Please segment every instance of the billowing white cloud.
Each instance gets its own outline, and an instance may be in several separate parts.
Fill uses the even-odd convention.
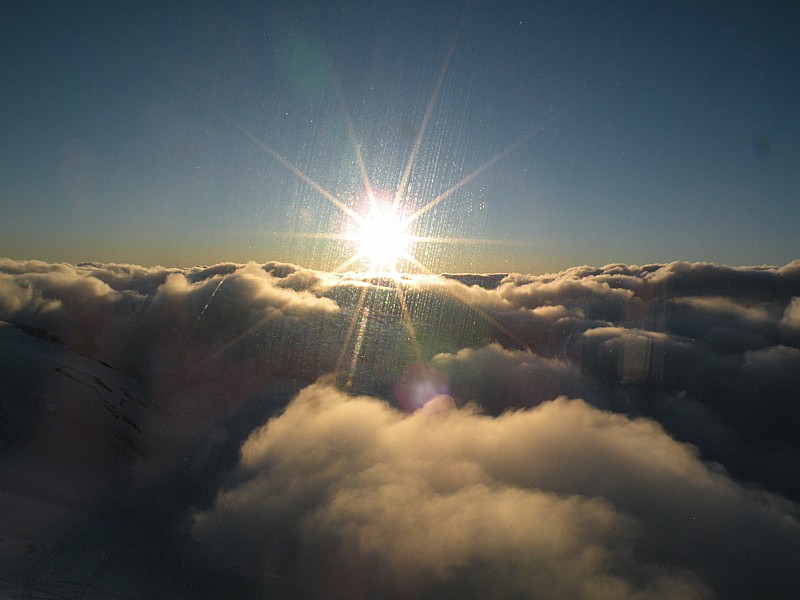
[[[781,597],[800,585],[791,563],[800,547],[797,507],[773,496],[747,490],[699,461],[693,448],[676,443],[654,422],[601,412],[578,400],[558,399],[528,411],[508,413],[495,418],[464,410],[408,416],[373,398],[348,396],[322,383],[306,388],[280,415],[252,433],[242,447],[240,471],[211,510],[196,514],[194,530],[198,538],[297,586],[310,596],[344,594],[356,579],[362,597],[513,597],[532,594],[537,598],[726,598]]]

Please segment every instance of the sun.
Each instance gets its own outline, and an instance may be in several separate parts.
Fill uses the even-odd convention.
[[[355,274],[355,278],[377,278],[380,286],[393,285],[406,330],[418,364],[423,364],[423,353],[417,337],[405,291],[410,278],[399,271],[400,267],[429,276],[436,275],[413,254],[424,244],[470,244],[487,242],[483,238],[475,239],[418,235],[431,229],[430,217],[434,208],[458,192],[517,148],[529,141],[542,127],[523,129],[523,135],[429,200],[408,193],[410,188],[421,189],[412,182],[415,165],[455,47],[458,28],[453,37],[410,151],[393,193],[387,193],[374,187],[338,80],[332,75],[333,87],[338,97],[341,111],[361,181],[361,186],[340,195],[332,193],[228,113],[210,103],[212,109],[272,158],[341,212],[345,225],[337,232],[328,231],[290,234],[309,238],[334,240],[352,245],[352,252],[346,260],[333,269],[333,273],[352,274],[351,267],[357,265],[366,269]],[[362,353],[362,343],[370,318],[372,302],[367,295],[372,285],[362,285],[334,371],[337,378],[346,372],[346,386],[351,388],[357,364]],[[469,297],[453,286],[448,292],[525,349],[529,346],[475,304]],[[271,320],[277,312],[268,314],[218,352],[225,352]],[[352,348],[349,370],[345,369],[348,348]],[[423,219],[428,214],[428,224]]]
[[[397,215],[393,205],[388,207],[372,202],[367,214],[356,220],[343,238],[354,244],[356,253],[355,260],[367,266],[370,272],[396,272],[400,262],[413,260],[412,251],[415,238],[408,230],[408,224]]]

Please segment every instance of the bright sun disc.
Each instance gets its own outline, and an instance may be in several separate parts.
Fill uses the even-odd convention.
[[[404,224],[392,211],[373,207],[369,213],[347,238],[356,244],[359,260],[369,266],[370,270],[387,271],[392,271],[396,270],[398,262],[409,257],[413,237],[408,233]]]

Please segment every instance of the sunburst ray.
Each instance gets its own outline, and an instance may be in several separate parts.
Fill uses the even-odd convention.
[[[403,197],[420,147],[428,126],[435,105],[438,100],[447,70],[455,50],[457,40],[465,19],[466,13],[466,5],[449,45],[448,50],[440,70],[420,126],[418,131],[411,151],[393,200],[392,209],[395,214]]]

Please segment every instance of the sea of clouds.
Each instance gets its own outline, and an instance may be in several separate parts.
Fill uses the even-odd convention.
[[[101,264],[72,265],[2,259],[0,263],[0,443],[0,488],[4,510],[16,523],[0,529],[0,549],[9,560],[3,582],[29,595],[49,584],[44,573],[58,571],[66,594],[116,593],[128,597],[193,597],[225,593],[241,597],[318,598],[794,598],[800,594],[800,434],[800,260],[778,268],[684,263],[579,267],[549,275],[465,274],[368,279],[275,263],[173,269]]]

